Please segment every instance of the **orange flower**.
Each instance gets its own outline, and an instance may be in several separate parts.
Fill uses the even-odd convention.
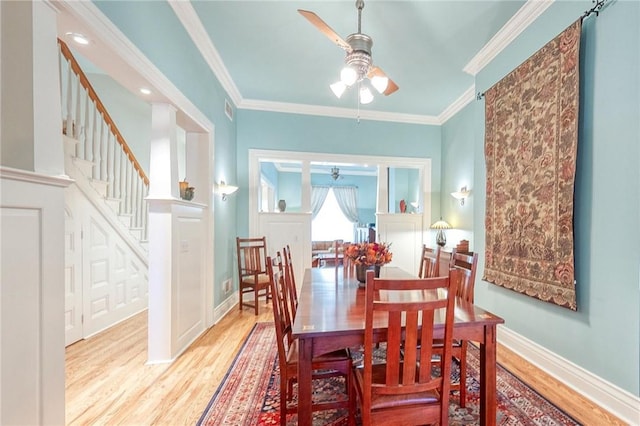
[[[355,264],[374,265],[380,266],[392,261],[392,254],[389,250],[390,244],[384,243],[358,243],[356,244],[350,244],[345,250],[345,255],[351,259],[352,259]]]

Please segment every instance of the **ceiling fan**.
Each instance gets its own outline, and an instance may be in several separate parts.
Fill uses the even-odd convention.
[[[337,180],[342,178],[342,176],[340,174],[339,168],[334,166],[334,167],[331,168],[331,170],[330,174],[334,181],[338,181]]]
[[[355,83],[359,83],[359,99],[362,104],[370,103],[373,99],[373,94],[367,85],[360,84],[367,78],[375,89],[380,93],[388,96],[398,90],[398,86],[383,72],[381,68],[373,64],[371,50],[373,43],[372,38],[361,32],[361,16],[364,5],[364,0],[356,0],[356,6],[358,13],[358,28],[357,33],[350,34],[345,40],[341,37],[313,12],[305,10],[298,9],[299,13],[342,49],[346,51],[345,66],[340,73],[340,80],[329,87],[339,99],[346,89]]]

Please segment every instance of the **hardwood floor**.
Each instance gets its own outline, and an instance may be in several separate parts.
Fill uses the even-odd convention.
[[[246,309],[241,312],[236,307],[217,324],[195,341],[177,360],[170,364],[146,365],[147,339],[147,312],[142,313],[100,334],[69,346],[66,350],[66,422],[70,425],[195,425],[255,322],[273,321],[270,306],[261,303],[259,316],[254,316],[252,310]],[[499,345],[498,359],[501,364],[522,378],[539,392],[585,425],[625,425],[621,421],[556,381],[505,348]]]

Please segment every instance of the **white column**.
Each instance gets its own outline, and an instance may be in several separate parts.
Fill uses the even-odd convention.
[[[149,178],[150,182],[149,193],[149,198],[158,199],[179,198],[177,154],[177,141],[176,110],[172,105],[166,104],[152,104],[152,122],[150,150],[150,169]]]
[[[56,12],[49,1],[8,2],[2,1],[0,6],[2,19],[0,38],[2,57],[1,93],[0,144],[1,165],[55,176],[64,175],[64,154],[62,140],[62,120],[58,58]]]
[[[378,165],[378,169],[377,190],[378,193],[377,198],[377,202],[376,213],[389,213],[389,201],[388,194],[389,190],[388,185],[388,165]]]

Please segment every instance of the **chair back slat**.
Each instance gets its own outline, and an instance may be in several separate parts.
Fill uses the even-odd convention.
[[[430,278],[437,277],[439,274],[440,259],[441,251],[440,246],[434,249],[423,244],[419,271],[418,276],[420,278]]]
[[[291,312],[292,318],[295,318],[296,313],[298,304],[298,298],[296,285],[295,280],[295,276],[294,267],[292,262],[291,251],[289,245],[283,248],[284,274],[285,283],[288,290],[288,294],[291,307]]]
[[[475,280],[478,258],[478,253],[464,253],[454,252],[451,260],[450,267],[459,271],[459,281],[457,285],[457,292],[458,296],[469,302],[474,303],[474,290]]]

